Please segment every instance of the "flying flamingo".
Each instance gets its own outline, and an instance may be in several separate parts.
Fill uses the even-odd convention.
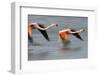
[[[46,30],[47,30],[52,27],[54,26],[58,26],[58,24],[52,24],[46,27],[45,28],[44,24],[36,23],[30,23],[28,26],[28,39],[29,39],[31,43],[33,43],[32,34],[33,29],[35,29],[39,30],[46,40],[50,41],[50,39],[49,38]]]
[[[63,43],[69,42],[68,41],[68,35],[71,34],[75,36],[77,38],[83,41],[82,37],[79,35],[79,33],[84,31],[84,29],[81,29],[77,31],[74,29],[68,29],[70,28],[59,31],[59,35]]]

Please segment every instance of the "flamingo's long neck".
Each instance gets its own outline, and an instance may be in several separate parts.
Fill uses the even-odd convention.
[[[41,26],[35,25],[35,26],[37,29],[42,30],[47,30],[52,27],[56,25],[54,24],[52,24],[44,28],[39,27]]]
[[[56,25],[54,24],[49,25],[48,27],[44,28],[46,30]]]

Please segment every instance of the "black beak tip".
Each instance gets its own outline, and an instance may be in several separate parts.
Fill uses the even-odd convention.
[[[58,27],[58,24],[55,25]]]

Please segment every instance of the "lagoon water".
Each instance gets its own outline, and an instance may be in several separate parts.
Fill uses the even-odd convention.
[[[87,30],[88,24],[88,18],[86,17],[79,17],[63,16],[50,16],[34,15],[28,15],[28,23],[36,22],[39,23],[45,24],[45,26],[47,26],[53,23],[57,23],[58,25],[58,27],[55,26],[47,30],[48,35],[50,39],[50,41],[47,41],[38,30],[33,30],[33,38],[34,42],[32,46],[30,42],[28,42],[28,59],[29,61],[36,60],[47,60],[64,59],[72,59],[87,58],[88,56],[88,28]],[[58,31],[62,30],[66,28],[73,28],[79,30],[77,29],[84,28],[85,30],[85,31],[80,33],[81,37],[85,40],[83,41],[82,41],[71,35],[69,35],[69,38],[70,42],[66,45],[64,47],[59,37]]]

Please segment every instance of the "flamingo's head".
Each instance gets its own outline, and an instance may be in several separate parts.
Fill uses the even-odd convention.
[[[58,24],[56,24],[54,25],[58,27]]]
[[[84,29],[80,29],[81,32],[82,30],[82,32],[86,30]]]
[[[52,25],[57,27],[59,25],[57,23],[53,23]]]

